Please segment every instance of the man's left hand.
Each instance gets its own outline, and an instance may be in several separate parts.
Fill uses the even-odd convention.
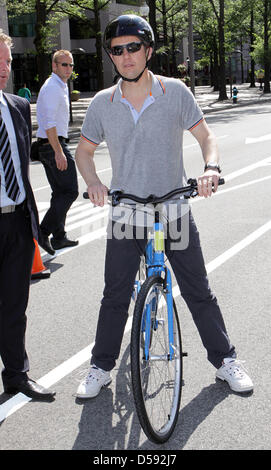
[[[204,197],[206,198],[211,196],[213,192],[216,192],[218,187],[218,183],[220,176],[218,171],[210,170],[206,170],[203,175],[201,175],[198,179],[198,192],[199,196]]]

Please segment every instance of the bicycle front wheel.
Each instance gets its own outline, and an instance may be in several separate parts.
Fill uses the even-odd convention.
[[[173,299],[173,356],[170,360],[170,351],[168,331],[169,327],[169,316],[162,278],[158,276],[152,276],[145,281],[139,293],[135,307],[131,335],[131,365],[132,385],[135,404],[140,423],[145,433],[149,439],[157,443],[166,442],[172,434],[177,422],[181,398],[183,365],[182,364],[182,348],[180,327],[175,304]]]

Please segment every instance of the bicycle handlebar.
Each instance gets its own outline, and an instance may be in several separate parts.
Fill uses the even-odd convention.
[[[188,198],[197,196],[197,180],[190,178],[188,181],[188,186],[178,188],[162,196],[149,195],[148,197],[142,198],[132,194],[126,193],[120,190],[110,191],[108,192],[108,196],[112,197],[112,203],[111,201],[113,207],[118,205],[121,199],[129,199],[135,202],[140,203],[144,205],[148,204],[152,204],[156,205],[170,199],[176,195],[186,193],[184,197]],[[225,183],[225,180],[222,178],[220,178],[218,184],[221,185]],[[87,192],[83,192],[83,198],[88,199],[89,197]]]

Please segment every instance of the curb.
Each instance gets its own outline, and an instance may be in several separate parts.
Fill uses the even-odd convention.
[[[261,99],[247,101],[243,102],[239,101],[241,102],[235,104],[231,103],[220,106],[219,106],[215,108],[208,107],[208,104],[206,107],[199,105],[201,108],[204,114],[208,114],[214,112],[230,109],[239,107],[243,107],[253,105],[260,104],[264,102],[271,102],[271,97],[267,97],[269,98],[263,98],[260,100]]]

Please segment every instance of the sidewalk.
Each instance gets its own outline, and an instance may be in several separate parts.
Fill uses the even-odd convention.
[[[259,105],[265,102],[271,102],[271,94],[263,94],[263,90],[259,89],[259,84],[254,88],[250,88],[248,83],[237,85],[238,93],[237,103],[233,104],[230,95],[230,86],[227,84],[227,90],[228,100],[224,101],[218,101],[219,92],[213,92],[211,86],[198,86],[195,90],[195,97],[204,114],[210,113],[236,107],[250,105]],[[93,92],[81,93],[80,101],[72,102],[72,113],[73,121],[69,127],[69,135],[72,137],[76,137],[80,135],[81,128],[83,121],[85,115],[90,102],[94,94]],[[37,128],[36,111],[36,103],[31,104],[31,113],[33,129],[33,136],[35,137]]]
[[[233,104],[232,100],[230,97],[230,87],[231,86],[227,85],[227,90],[228,100],[222,101],[218,101],[219,92],[213,92],[211,87],[205,86],[196,87],[195,94],[196,99],[200,106],[204,114],[231,108],[235,108],[239,106],[244,106],[252,104],[257,104],[259,105],[264,102],[271,102],[271,94],[264,94],[262,89],[259,88],[259,84],[254,88],[250,88],[248,83],[236,85],[238,90],[237,103]]]

